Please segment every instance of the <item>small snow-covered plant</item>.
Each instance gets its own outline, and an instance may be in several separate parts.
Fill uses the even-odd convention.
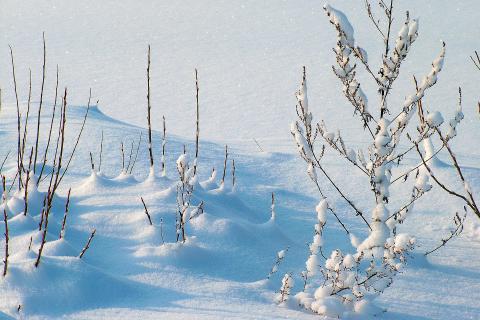
[[[195,166],[189,166],[188,156],[186,152],[183,152],[176,161],[177,170],[179,175],[179,181],[177,185],[177,200],[176,237],[177,243],[181,239],[184,243],[186,239],[185,226],[188,221],[202,214],[204,210],[204,202],[202,201],[191,209],[190,214],[188,211],[191,207],[191,200],[198,177],[195,171]],[[197,162],[195,158],[194,163]]]
[[[176,241],[178,242],[181,236],[181,238],[184,243],[186,239],[185,230],[185,225],[187,221],[187,211],[190,206],[190,202],[193,191],[194,186],[193,177],[194,179],[193,168],[189,168],[188,157],[186,153],[182,153],[179,157],[176,162],[177,169],[179,176],[179,181],[177,185],[177,207],[176,230]]]
[[[286,254],[287,253],[289,248],[287,247],[288,248],[278,251],[276,255],[276,259],[274,264],[271,269],[268,275],[267,276],[267,280],[269,279],[277,272],[280,265],[284,259]]]
[[[151,114],[151,103],[150,76],[151,54],[151,50],[150,45],[148,45],[147,66],[147,113],[148,135],[148,148],[150,164],[150,174],[152,175],[154,171],[154,162],[152,146],[152,137]]]
[[[356,44],[352,25],[343,13],[327,4],[323,8],[336,32],[337,41],[334,50],[336,64],[331,68],[342,85],[342,92],[354,109],[354,114],[363,125],[365,133],[371,142],[367,150],[347,145],[339,130],[329,131],[325,120],[314,124],[308,101],[306,72],[304,66],[301,87],[296,93],[298,120],[292,123],[291,131],[301,157],[306,163],[308,176],[314,183],[322,198],[316,209],[318,221],[315,225],[315,232],[305,270],[301,274],[304,282],[303,291],[296,294],[297,302],[305,308],[322,315],[337,317],[353,313],[372,313],[374,309],[368,306],[373,299],[391,285],[395,276],[405,265],[409,254],[415,247],[416,239],[411,235],[396,232],[399,226],[413,210],[414,203],[431,190],[430,177],[439,186],[450,194],[461,198],[472,211],[480,217],[472,192],[465,180],[448,143],[456,134],[456,127],[463,118],[461,102],[449,124],[449,133],[445,136],[440,129],[444,118],[439,112],[426,110],[422,105],[422,99],[431,87],[435,85],[443,66],[446,45],[442,43],[440,52],[431,65],[430,70],[419,83],[415,82],[415,90],[401,102],[391,102],[391,90],[400,73],[401,67],[418,35],[418,19],[411,19],[408,12],[396,37],[392,42],[393,26],[393,0],[388,2],[380,1],[379,8],[386,18],[382,21],[376,18],[368,0],[366,4],[367,13],[380,35],[385,46],[377,73],[369,64],[367,52]],[[336,178],[326,170],[322,161],[327,146],[350,164],[366,179],[365,189],[373,193],[370,219],[341,187]],[[322,251],[324,228],[327,222],[327,213],[331,213],[350,238],[354,251],[350,253],[335,248],[327,258]],[[434,174],[433,159],[442,148],[447,149],[458,175],[465,186],[465,194],[461,194],[439,181]],[[369,234],[361,242],[350,232],[338,213],[329,203],[327,195],[322,185],[328,183],[354,216],[358,216]],[[377,88],[378,98],[377,110],[369,108],[369,102],[357,76],[357,63],[362,66]],[[416,150],[419,156],[420,165],[405,171],[399,166],[406,155]],[[415,178],[407,188],[413,190],[407,200],[391,186],[400,181],[406,182],[413,171]],[[413,123],[412,118],[417,112],[419,120],[416,136],[412,137],[405,129]],[[430,140],[436,133],[444,145],[435,152]],[[405,135],[411,146],[401,153],[399,146]],[[458,228],[452,235],[458,234],[463,219],[459,216],[454,220]],[[392,203],[403,203],[394,209]]]
[[[282,284],[278,295],[276,299],[277,299],[277,303],[280,304],[284,302],[288,299],[292,289],[294,285],[294,280],[291,274],[287,273],[286,273],[283,278],[282,280]]]

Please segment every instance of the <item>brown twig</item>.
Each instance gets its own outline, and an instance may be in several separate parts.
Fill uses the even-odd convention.
[[[150,91],[150,45],[148,45],[148,52],[147,73],[147,114],[148,132],[148,136],[149,146],[148,146],[150,162],[150,167],[153,168],[154,166],[153,154],[152,147],[152,139],[151,118],[151,112]]]
[[[35,264],[34,264],[37,269],[40,263],[43,250],[44,246],[46,242],[47,231],[48,229],[49,216],[51,205],[50,199],[54,197],[50,194],[51,190],[49,189],[47,197],[47,206],[46,210],[44,207],[42,217],[44,217],[44,224],[41,243],[39,249],[37,257]]]
[[[232,187],[235,187],[236,180],[235,173],[236,168],[235,165],[235,161],[236,160],[232,159]]]
[[[121,146],[120,149],[121,153],[122,165],[122,171],[126,170],[125,169],[125,161],[124,150],[124,146],[123,142],[121,142]]]
[[[8,159],[10,152],[11,154],[11,149],[7,154],[2,162],[1,166],[0,167],[0,175],[1,173],[1,172],[7,159]]]
[[[442,134],[440,130],[436,127],[435,129],[443,144],[446,148],[448,152],[459,177],[464,185],[464,187],[467,183],[467,182],[459,165],[455,155],[451,149],[448,143],[448,141]],[[469,201],[467,201],[467,204],[478,217],[480,218],[480,211],[478,207],[471,191],[470,190],[466,190],[467,196],[468,194]]]
[[[264,151],[258,142],[254,137],[253,140],[254,141],[261,152],[265,152]]]
[[[9,236],[8,221],[7,208],[6,187],[5,176],[2,176],[2,183],[4,192],[3,193],[3,201],[4,205],[3,212],[4,217],[5,233],[4,232],[5,238],[5,253],[3,274],[4,278],[6,276],[8,267],[9,249]]]
[[[91,88],[89,91],[89,97],[88,101],[87,108],[82,124],[81,128],[78,135],[73,149],[66,166],[58,182],[59,185],[64,176],[68,170],[69,166],[74,155],[79,142],[84,129],[84,128],[87,118],[90,108],[91,92]],[[97,103],[98,105],[98,100]]]
[[[93,230],[88,240],[86,245],[85,246],[82,250],[79,256],[80,260],[81,259],[89,248],[92,240],[95,235],[96,231],[96,229],[93,229]]]
[[[142,139],[142,132],[140,132],[139,140],[138,143],[135,156],[134,160],[131,167],[130,168],[130,174],[131,174],[136,163],[139,151],[140,146]]]
[[[45,81],[46,65],[46,48],[45,39],[45,35],[44,31],[42,35],[43,41],[43,63],[42,82],[41,86],[40,99],[38,112],[37,119],[37,124],[36,141],[35,146],[34,167],[34,174],[36,170],[37,155],[38,153],[38,145],[40,132],[41,114],[43,100],[44,86]]]
[[[467,215],[467,212],[466,207],[464,207],[465,211],[463,217],[459,217],[458,211],[455,215],[454,218],[454,222],[456,226],[455,230],[451,231],[450,230],[450,235],[446,238],[442,239],[440,244],[434,248],[428,251],[424,254],[426,256],[436,251],[446,245],[448,241],[449,241],[454,238],[452,237],[459,236],[460,234],[463,230],[464,223]]]
[[[274,192],[272,192],[271,195],[271,218],[274,219],[275,219],[275,199]]]
[[[40,220],[39,225],[38,231],[41,231],[43,226],[44,219],[45,213],[46,204],[47,200],[47,195],[46,193],[43,199],[43,202],[42,207]]]
[[[90,157],[91,167],[92,172],[96,171],[95,170],[94,166],[93,157],[91,152],[89,152]]]
[[[101,169],[102,160],[103,146],[103,142],[104,136],[103,131],[102,129],[101,136],[100,150],[99,159],[99,163],[98,170],[100,173]]]
[[[129,171],[130,166],[131,164],[134,146],[134,140],[131,141],[131,146],[129,155],[129,159],[127,165],[127,167],[125,173],[128,173]]]
[[[422,163],[421,163],[416,166],[410,169],[406,172],[391,180],[391,184],[392,184],[398,181],[403,178],[404,178],[404,182],[408,177],[408,175],[412,172],[416,170],[424,164]],[[429,158],[425,159],[426,162],[435,157],[444,147],[445,146],[441,146],[433,155],[432,154]]]
[[[22,158],[21,151],[21,144],[20,146],[21,135],[20,130],[21,132],[21,125],[20,123],[21,119],[19,103],[17,87],[14,58],[13,54],[13,50],[11,46],[9,44],[10,52],[12,69],[12,73],[14,85],[14,89],[16,101],[17,113],[17,132],[18,136],[17,143],[17,169],[19,177],[19,188],[20,190],[22,181],[21,176],[21,156]]]
[[[53,125],[55,117],[57,102],[58,93],[59,75],[59,69],[57,64],[56,71],[56,80],[55,93],[55,97],[53,109],[51,119],[49,131],[49,133],[42,163],[42,165],[37,181],[37,186],[42,180],[42,175],[47,161],[47,157],[51,139]],[[36,163],[36,161],[34,165],[35,167]]]
[[[32,247],[33,240],[33,236],[31,236],[30,239],[28,249],[28,251],[30,251]]]
[[[63,100],[63,104],[61,122],[59,134],[60,140],[60,151],[58,155],[58,159],[57,168],[55,176],[55,181],[53,185],[52,192],[52,199],[60,183],[60,174],[62,167],[63,155],[64,151],[65,133],[66,119],[67,97],[67,88],[65,88]]]
[[[228,145],[225,145],[225,154],[224,163],[223,172],[222,176],[221,183],[223,186],[225,179],[226,171],[228,156]]]
[[[59,239],[62,239],[65,235],[66,222],[69,210],[70,196],[71,192],[71,188],[70,188],[67,195],[67,199],[65,208],[64,217],[63,217],[61,230],[59,235]]]
[[[190,215],[189,220],[191,220],[199,216],[204,213],[204,202],[203,199],[197,207],[197,211],[196,209],[195,213]]]
[[[29,160],[29,164],[27,172],[26,180],[24,188],[24,216],[26,216],[28,211],[28,189],[30,178],[30,171],[32,163],[33,147],[31,149]]]
[[[29,69],[29,90],[27,106],[27,110],[25,119],[23,136],[22,141],[21,150],[22,160],[21,159],[22,166],[22,170],[23,168],[23,160],[28,131],[27,131],[29,116],[30,112],[31,98],[32,84],[31,69]]]
[[[416,148],[417,152],[421,158],[422,162],[424,166],[427,170],[432,178],[443,190],[452,195],[462,199],[463,200],[468,204],[469,204],[469,200],[464,196],[450,189],[444,184],[438,180],[438,179],[434,174],[432,170],[423,157],[422,153],[421,152],[417,143],[415,143]]]
[[[149,213],[146,205],[143,199],[143,197],[141,197],[141,200],[144,207],[145,214],[146,214],[150,225],[153,225],[150,214]]]
[[[470,57],[474,64],[476,68],[480,70],[480,57],[477,51],[475,51],[476,60],[473,56],[470,56]]]
[[[165,116],[163,116],[162,119],[163,127],[162,146],[162,161],[161,165],[162,167],[162,175],[166,175],[166,162],[165,158],[166,154],[166,123]]]
[[[196,130],[195,151],[195,155],[194,166],[193,170],[194,170],[193,174],[195,177],[197,170],[197,165],[199,150],[199,91],[198,78],[198,74],[197,69],[195,69],[195,73],[196,93]]]
[[[162,241],[162,245],[163,244],[165,243],[164,239],[163,230],[163,218],[161,218],[160,221],[160,233]]]

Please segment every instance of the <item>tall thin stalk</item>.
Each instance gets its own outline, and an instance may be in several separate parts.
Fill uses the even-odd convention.
[[[150,64],[151,58],[150,60],[151,55],[150,44],[148,47],[148,54],[147,75],[147,111],[148,133],[149,147],[148,145],[150,161],[150,167],[153,168],[154,166],[153,154],[152,147],[152,139],[151,118],[151,107],[150,86]]]
[[[79,132],[73,149],[68,161],[62,174],[59,180],[58,181],[58,185],[61,182],[64,176],[68,170],[70,164],[72,160],[81,137],[83,132],[88,115],[89,114],[91,97],[91,88],[89,91],[89,97],[88,101],[87,108],[82,124],[81,128]],[[98,100],[97,103],[98,105]]]
[[[162,146],[162,164],[161,162],[162,168],[162,175],[165,176],[166,176],[166,158],[165,160],[166,154],[166,123],[165,116],[163,116],[163,127]]]
[[[194,176],[196,175],[197,170],[197,166],[199,150],[199,91],[198,78],[198,74],[197,69],[195,69],[195,73],[196,91],[196,130],[195,151],[195,156],[193,172]]]
[[[101,135],[100,152],[99,157],[99,161],[98,170],[100,173],[101,169],[102,159],[103,148],[103,144],[104,136],[103,131],[102,129]]]
[[[37,125],[36,140],[35,144],[34,165],[34,174],[36,171],[36,166],[38,151],[38,145],[40,132],[41,114],[43,99],[44,88],[46,69],[46,52],[45,33],[42,34],[43,42],[43,65],[42,80],[39,106],[37,118]],[[58,66],[57,68],[57,80],[58,78]]]
[[[59,235],[59,239],[62,239],[65,235],[66,222],[69,210],[70,198],[71,192],[71,188],[70,188],[67,195],[67,199],[65,209],[64,216],[62,222],[62,227]]]
[[[31,100],[32,84],[31,70],[29,68],[29,90],[27,106],[27,111],[25,119],[23,136],[22,141],[21,150],[22,160],[22,164],[24,155],[26,142],[27,138],[27,133],[28,123],[30,111]]]
[[[48,137],[47,142],[45,149],[42,165],[37,181],[37,185],[40,183],[47,160],[47,156],[50,144],[52,132],[56,109],[57,103],[58,94],[59,74],[59,68],[57,64],[56,71],[56,80],[55,93],[55,97],[53,109],[51,119]],[[36,162],[34,162],[34,167],[36,164]],[[37,133],[37,137],[38,139],[38,135]]]
[[[223,185],[225,180],[226,171],[228,156],[228,145],[225,145],[225,153],[224,164],[222,177],[221,181],[221,185]]]
[[[32,163],[33,147],[32,147],[30,152],[29,163],[29,164],[26,175],[26,180],[24,188],[24,216],[26,216],[28,211],[28,190],[30,178],[30,172]]]
[[[14,85],[14,89],[16,101],[17,115],[17,132],[18,136],[17,143],[17,169],[19,177],[19,190],[21,187],[21,181],[22,183],[21,174],[21,156],[22,158],[21,151],[21,142],[20,144],[21,136],[21,123],[20,125],[21,117],[19,103],[17,86],[15,68],[14,57],[12,48],[9,44],[11,60],[12,72],[12,73]]]
[[[2,176],[3,194],[3,200],[4,206],[3,211],[5,230],[5,253],[3,274],[4,278],[6,276],[8,268],[9,248],[9,234],[8,223],[7,206],[7,202],[6,193],[7,195],[6,187],[5,176]]]

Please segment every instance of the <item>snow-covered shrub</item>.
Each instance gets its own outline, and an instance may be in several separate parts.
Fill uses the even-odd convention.
[[[288,248],[278,251],[276,255],[276,259],[274,264],[271,269],[267,277],[267,281],[269,279],[277,272],[280,265],[284,259],[287,252],[289,248],[287,247]]]
[[[294,279],[293,279],[291,274],[287,273],[286,273],[283,278],[282,280],[282,284],[278,295],[276,299],[279,304],[284,302],[288,299],[292,289],[294,285]]]
[[[179,174],[179,181],[177,185],[177,206],[178,210],[176,224],[176,229],[177,233],[176,238],[178,242],[181,236],[181,238],[184,243],[186,239],[185,227],[188,217],[187,212],[190,206],[191,199],[195,183],[197,178],[194,172],[194,167],[190,167],[188,161],[188,157],[186,153],[182,153],[179,157],[176,162],[178,174]]]
[[[441,47],[438,57],[432,62],[430,70],[416,86],[415,93],[406,96],[403,102],[390,103],[390,94],[401,67],[418,35],[418,19],[411,19],[408,13],[391,47],[390,36],[393,32],[393,6],[379,5],[386,17],[385,30],[374,16],[367,0],[367,13],[382,37],[385,47],[377,74],[369,64],[367,52],[355,43],[354,30],[344,13],[328,5],[324,5],[325,12],[336,31],[337,41],[334,50],[337,64],[332,67],[334,74],[341,80],[343,94],[354,108],[355,114],[361,122],[371,142],[367,152],[347,145],[339,131],[329,131],[324,120],[314,125],[308,101],[306,72],[304,67],[301,88],[296,92],[298,120],[292,123],[291,131],[302,159],[306,162],[308,175],[315,184],[322,198],[316,208],[318,221],[315,225],[315,231],[305,269],[301,274],[304,282],[303,291],[295,295],[299,304],[305,308],[322,315],[340,317],[354,313],[371,314],[376,312],[371,303],[373,299],[391,285],[396,274],[405,266],[409,253],[414,249],[416,241],[414,236],[397,232],[397,228],[412,210],[415,202],[431,190],[430,177],[444,190],[463,199],[473,212],[480,216],[470,188],[465,188],[465,194],[460,194],[446,186],[435,177],[432,167],[433,158],[444,147],[448,150],[458,174],[465,185],[467,185],[447,141],[456,135],[456,126],[463,118],[461,103],[449,125],[449,133],[444,137],[440,129],[445,119],[439,111],[428,111],[422,104],[422,99],[429,89],[435,85],[443,66],[445,55],[445,42]],[[338,185],[335,177],[328,173],[322,162],[327,145],[347,162],[357,168],[359,173],[365,177],[365,193],[371,190],[374,196],[371,205],[372,210],[370,219]],[[351,214],[359,217],[369,235],[361,242],[351,233],[330,204],[322,186],[324,182],[331,184],[339,197],[346,203]],[[322,250],[323,243],[329,239],[323,239],[323,230],[330,212],[350,237],[354,252],[346,252],[336,249],[326,256]],[[378,111],[368,107],[368,101],[357,76],[357,64],[362,65],[377,87],[380,102]],[[398,208],[392,208],[391,202],[399,203],[401,195],[391,190],[391,185],[398,181],[407,181],[411,172],[416,172],[415,179],[411,184],[412,195]],[[420,165],[398,174],[399,165],[406,154],[417,150]],[[414,138],[405,132],[417,110],[419,116],[418,135]],[[439,136],[444,145],[436,153],[429,138],[435,134]],[[398,152],[402,136],[406,136],[411,145],[405,152]],[[455,220],[457,227],[452,236],[456,235],[463,221],[457,213]],[[389,107],[400,105],[399,111]],[[282,288],[288,279],[284,278]],[[420,146],[423,142],[423,153]]]

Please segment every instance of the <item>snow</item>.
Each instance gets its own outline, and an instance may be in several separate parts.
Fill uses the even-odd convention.
[[[444,121],[443,117],[441,113],[437,111],[433,112],[432,112],[427,115],[426,120],[429,126],[432,127],[439,127]]]
[[[16,119],[7,43],[12,45],[15,55],[22,111],[26,109],[28,67],[33,68],[33,100],[31,114],[35,114],[39,91],[41,64],[41,31],[46,30],[47,50],[46,114],[52,109],[55,66],[59,63],[61,86],[69,86],[67,153],[85,112],[88,88],[93,87],[93,101],[101,100],[91,113],[71,169],[55,198],[44,256],[38,270],[33,265],[39,246],[38,218],[46,185],[30,186],[29,215],[23,217],[23,195],[9,193],[10,263],[8,276],[0,281],[0,318],[51,319],[221,319],[319,319],[292,303],[279,306],[273,303],[286,273],[304,269],[310,243],[327,254],[339,246],[345,253],[371,247],[385,237],[383,224],[374,225],[376,232],[369,238],[358,225],[359,218],[349,214],[345,204],[328,197],[328,205],[335,207],[349,228],[351,242],[322,202],[321,211],[315,210],[320,196],[305,174],[305,164],[298,159],[288,126],[295,117],[295,93],[302,64],[309,70],[309,110],[337,128],[337,122],[348,126],[341,135],[349,145],[365,146],[364,129],[350,121],[352,111],[331,71],[336,36],[322,10],[322,3],[308,1],[268,3],[247,0],[239,2],[185,1],[175,3],[147,1],[60,1],[32,2],[4,0],[0,14],[0,85],[2,92],[0,157],[15,149]],[[478,1],[407,1],[398,2],[398,13],[409,9],[415,17],[401,34],[415,40],[392,94],[402,98],[413,91],[411,74],[426,75],[425,86],[439,80],[422,102],[445,115],[445,127],[457,156],[469,182],[457,190],[480,190],[480,152],[475,148],[480,138],[476,110],[478,75],[466,57],[477,48],[475,36],[478,32]],[[473,215],[468,216],[464,233],[428,259],[421,253],[437,245],[450,222],[452,213],[462,205],[433,187],[430,200],[415,203],[416,212],[400,226],[392,248],[407,248],[412,242],[403,232],[416,233],[414,256],[375,304],[389,310],[380,317],[387,319],[474,319],[480,312],[479,258],[480,228]],[[193,68],[199,67],[201,110],[201,146],[192,209],[205,200],[205,210],[188,224],[186,243],[174,243],[176,202],[177,159],[182,157],[184,143],[190,156],[194,148],[194,88]],[[149,168],[146,143],[141,144],[139,158],[132,175],[121,173],[120,142],[136,141],[141,129],[145,143],[146,44],[152,43],[152,101],[153,149],[159,160],[162,143],[162,115],[167,117],[166,176],[159,167]],[[330,4],[345,11],[350,20],[330,6],[335,21],[347,30],[355,25],[355,41],[370,52],[382,49],[370,39],[375,31],[364,13],[364,4],[338,0]],[[360,208],[384,218],[385,211],[369,207],[364,190],[358,190],[359,175],[353,169],[341,166],[328,151],[323,161]],[[302,280],[298,274],[292,274],[295,298],[319,311],[326,310],[333,317],[341,312],[337,299],[322,299],[327,291],[310,296],[301,292]],[[222,173],[224,143],[228,143],[238,170],[236,191],[231,188],[230,165],[224,187],[220,189],[217,169]],[[105,133],[102,173],[91,173],[89,151],[98,159],[101,130]],[[68,189],[72,187],[71,207],[64,239],[58,240]],[[352,309],[366,317],[377,311],[366,299],[353,304]],[[428,173],[421,169],[416,184],[422,191],[430,188]],[[94,227],[97,231],[90,248],[82,259],[77,258]],[[11,178],[16,168],[13,151],[2,172]],[[276,256],[285,258],[274,276],[265,278]],[[439,177],[455,184],[448,167],[437,167]],[[377,147],[384,153],[390,132],[382,130]],[[455,106],[457,87],[462,86],[465,109]],[[154,224],[150,227],[139,198],[144,197]],[[310,159],[312,155],[295,127],[296,140]],[[328,221],[321,236],[314,234],[313,224]],[[443,48],[428,68],[439,47],[440,37],[449,45],[446,55]],[[347,268],[353,265],[354,255],[346,253],[342,262]],[[271,219],[270,194],[275,191],[275,219]],[[408,159],[398,170],[418,166],[416,159]],[[311,262],[310,267],[325,263],[319,252]],[[367,163],[371,159],[359,149],[358,161]],[[406,98],[405,106],[419,100],[415,93]],[[377,67],[382,61],[370,53],[369,61]],[[251,138],[256,138],[266,152],[260,152]],[[404,21],[395,21],[394,36]],[[321,185],[330,196],[335,193],[331,187]],[[373,90],[361,79],[366,94]],[[349,148],[348,159],[355,159],[355,152]],[[432,116],[431,125],[440,125],[437,117]],[[347,41],[353,41],[353,30],[347,33]],[[3,259],[4,243],[1,237],[0,255]],[[416,113],[414,109],[399,122]],[[313,165],[306,170],[316,175]],[[406,200],[412,190],[404,190]],[[334,132],[326,135],[334,141]],[[27,251],[32,236],[33,247]],[[447,159],[442,151],[438,158]]]

